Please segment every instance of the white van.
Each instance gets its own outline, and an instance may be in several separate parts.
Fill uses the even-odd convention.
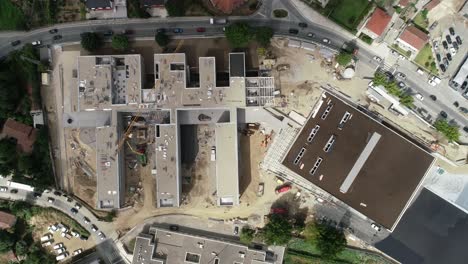
[[[416,72],[421,75],[424,75],[424,71],[420,68],[418,68]]]
[[[211,161],[216,161],[216,147],[214,146],[212,146],[211,151]]]

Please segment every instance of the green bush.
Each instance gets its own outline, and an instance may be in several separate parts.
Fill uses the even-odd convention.
[[[348,65],[351,61],[353,57],[354,56],[350,53],[343,51],[342,51],[336,56],[336,60],[341,66],[345,66]]]
[[[270,44],[271,39],[273,36],[273,29],[269,27],[257,27],[255,31],[255,38],[256,40],[261,46],[266,47]]]
[[[97,33],[91,32],[81,33],[81,45],[85,50],[90,51],[90,52],[95,51],[101,47],[102,45],[102,41],[98,34]]]
[[[288,12],[286,10],[282,9],[275,9],[273,12],[274,17],[279,18],[284,18],[288,16]]]
[[[231,45],[232,47],[237,48],[246,47],[251,39],[253,35],[252,30],[248,24],[244,23],[236,23],[226,27],[225,34],[225,35],[228,41]]]
[[[240,241],[243,243],[248,245],[251,244],[252,241],[254,237],[255,231],[247,226],[244,226],[241,230],[240,237]]]
[[[263,236],[266,243],[270,245],[284,245],[288,243],[291,237],[292,226],[286,218],[278,214],[274,214],[270,216],[269,222],[265,226],[263,230]]]
[[[454,125],[449,124],[446,120],[442,119],[438,119],[434,124],[435,129],[440,132],[451,142],[455,142],[459,140],[460,133],[458,127]]]
[[[170,40],[170,38],[163,32],[158,32],[155,36],[155,40],[160,47],[165,47],[169,44]]]
[[[119,35],[115,35],[112,37],[112,41],[111,45],[113,49],[118,51],[122,52],[128,49],[129,47],[129,43],[128,38],[127,36],[122,34],[117,34]]]

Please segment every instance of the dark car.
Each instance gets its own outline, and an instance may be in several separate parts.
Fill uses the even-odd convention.
[[[33,197],[38,198],[42,196],[42,194],[37,192],[34,192],[33,195]]]
[[[53,40],[58,40],[62,39],[62,36],[60,35],[55,35],[53,38]]]
[[[453,37],[455,34],[455,32],[453,27],[450,27],[449,30],[450,33]]]
[[[443,41],[442,44],[445,49],[448,49],[448,45],[446,41]]]
[[[298,34],[299,31],[297,29],[291,28],[289,30],[290,35],[291,34]]]
[[[307,28],[308,26],[308,24],[301,22],[302,23],[298,23],[298,26],[302,28]]]
[[[463,129],[467,134],[468,132],[468,127],[464,126],[466,127],[463,127]]]
[[[394,80],[394,75],[391,73],[393,72],[387,71],[385,72],[384,73],[385,77],[386,76],[388,82],[390,82]]]
[[[456,36],[456,38],[455,38],[458,44],[461,45],[462,44],[462,40],[461,40],[460,36]]]
[[[54,34],[58,32],[58,29],[53,29],[49,30],[50,35],[51,34]]]
[[[459,46],[457,42],[453,42],[452,45],[457,51],[459,48]]]
[[[468,114],[468,109],[464,107],[460,107],[459,110],[463,113]]]
[[[238,235],[239,233],[239,227],[237,226],[235,226],[234,231],[233,230],[234,235]]]
[[[439,66],[442,72],[446,72],[446,66],[444,64],[440,64]]]
[[[111,30],[107,30],[109,31],[106,31],[102,34],[106,37],[110,37],[113,36],[114,32]]]
[[[178,231],[179,230],[179,226],[177,225],[170,225],[169,228],[171,231]]]
[[[165,33],[166,31],[166,29],[162,28],[158,28],[156,31],[156,33]]]
[[[436,54],[436,58],[439,63],[441,61],[441,57],[440,54]]]
[[[459,103],[456,101],[452,104],[457,108],[459,107]]]
[[[444,57],[443,60],[443,64],[446,66],[448,66],[449,62],[447,58]]]
[[[449,61],[452,61],[452,55],[449,53],[447,53],[446,56]]]
[[[196,29],[196,31],[201,33],[206,31],[207,30],[203,27],[200,27]]]
[[[449,44],[453,43],[452,42],[450,35],[446,35],[446,39],[448,43]]]
[[[22,42],[19,40],[18,40],[11,42],[11,44],[12,46],[16,46],[20,44]]]
[[[13,189],[9,192],[13,194],[14,194],[18,193],[18,189]]]
[[[71,203],[72,201],[73,203],[73,199],[69,197],[66,199],[66,201]]]
[[[88,237],[83,235],[81,235],[80,238],[81,240],[86,241],[88,240]]]
[[[436,99],[438,98],[434,95],[430,95],[429,97],[434,101],[438,100]]]
[[[78,212],[78,210],[74,208],[71,208],[70,210],[72,214],[76,215]]]
[[[58,196],[62,196],[62,193],[59,191],[54,191],[54,195]]]
[[[468,81],[464,81],[461,86],[461,88],[460,86],[461,90],[463,90],[467,87],[468,83]]]
[[[441,111],[440,114],[441,117],[445,119],[448,117],[447,113],[445,111]]]

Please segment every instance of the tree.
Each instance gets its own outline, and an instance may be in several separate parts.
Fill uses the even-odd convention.
[[[273,37],[273,29],[269,27],[260,27],[256,29],[255,36],[256,41],[262,46],[265,47],[269,45],[272,37]]]
[[[10,69],[6,69],[4,70],[0,70],[0,118],[5,119],[12,115],[16,109],[21,99],[21,95],[22,89],[18,88],[18,83],[16,78],[16,74]],[[9,67],[5,65],[4,67]]]
[[[348,65],[351,61],[353,57],[351,53],[345,51],[341,51],[336,57],[336,61],[341,65],[344,66]]]
[[[255,230],[252,229],[247,226],[244,226],[241,230],[240,237],[240,241],[245,244],[250,244],[254,238]]]
[[[427,18],[429,11],[427,9],[423,9],[421,12],[421,14],[424,20],[427,20]]]
[[[237,48],[246,47],[251,39],[252,37],[252,31],[249,25],[245,23],[236,23],[226,27],[225,34],[225,35],[228,41],[231,45],[232,47]]]
[[[344,249],[346,245],[346,239],[342,231],[332,226],[325,222],[312,222],[307,225],[305,229],[304,234],[306,241],[316,246],[321,253],[322,257],[329,259],[332,259]]]
[[[15,240],[14,235],[4,230],[0,230],[0,253],[3,253],[8,251],[11,250],[14,244]]]
[[[96,33],[92,32],[81,33],[81,46],[86,50],[91,52],[96,50],[101,47],[102,43],[102,41],[101,39]]]
[[[28,244],[23,240],[19,240],[21,241],[17,241],[15,245],[15,254],[20,256],[24,256],[27,255],[29,248]]]
[[[128,17],[131,18],[149,18],[150,16],[146,10],[140,5],[140,1],[138,0],[128,0],[127,3]]]
[[[414,102],[414,98],[410,95],[406,94],[402,94],[404,95],[401,95],[400,100],[399,100],[401,104],[402,104],[408,107],[412,107]]]
[[[174,0],[168,0],[165,5],[165,7],[169,16],[177,17],[178,16],[184,16],[185,14],[185,10],[184,6],[186,6],[186,4],[182,2],[181,4],[180,1]]]
[[[170,40],[170,38],[163,32],[158,32],[155,36],[155,40],[160,47],[165,47],[169,44]]]
[[[283,245],[288,243],[291,238],[292,225],[288,221],[285,217],[277,214],[271,215],[268,223],[264,226],[263,232],[264,238],[266,243],[270,245]]]
[[[374,75],[373,81],[373,85],[375,86],[379,86],[380,85],[385,86],[387,83],[387,78],[384,74],[380,72],[376,72]]]
[[[445,119],[439,119],[434,123],[434,127],[435,127],[437,131],[441,132],[450,142],[454,142],[459,140],[460,133],[458,127],[454,125],[450,125]]]
[[[129,44],[128,37],[122,34],[117,34],[112,37],[112,41],[111,45],[113,49],[118,51],[122,52],[128,49],[129,48]]]

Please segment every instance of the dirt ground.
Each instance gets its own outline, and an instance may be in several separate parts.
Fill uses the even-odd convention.
[[[72,237],[69,239],[61,237],[61,232],[57,231],[54,233],[48,232],[48,226],[57,223],[61,223],[65,225],[71,229],[71,219],[61,215],[59,215],[54,212],[45,212],[47,213],[42,213],[36,216],[32,217],[30,221],[31,225],[34,225],[33,239],[36,241],[40,241],[40,237],[44,236],[46,234],[53,234],[53,241],[52,245],[47,247],[50,252],[55,253],[53,246],[58,243],[63,243],[70,255],[76,250],[81,248],[84,251],[94,246],[94,242],[90,239],[83,241],[76,237]]]

